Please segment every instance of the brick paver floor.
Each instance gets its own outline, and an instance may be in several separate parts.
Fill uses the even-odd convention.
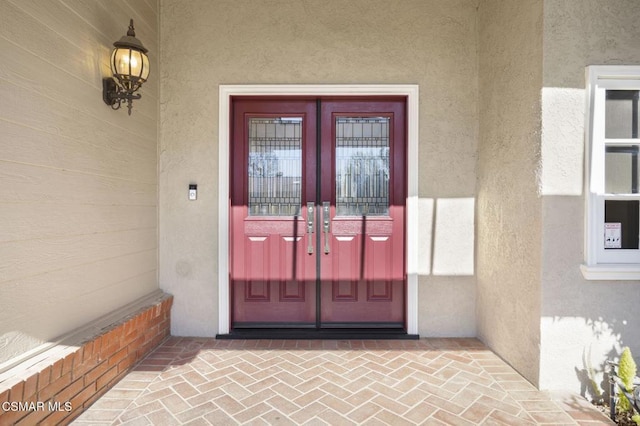
[[[565,397],[562,401],[536,389],[476,339],[366,340],[224,340],[171,337],[141,362],[136,368],[77,419],[74,425],[233,425],[237,424],[328,425],[478,425],[601,425],[610,424],[607,418],[579,397]]]

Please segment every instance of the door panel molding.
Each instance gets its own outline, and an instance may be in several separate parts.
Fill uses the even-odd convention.
[[[219,197],[218,214],[218,330],[219,334],[228,334],[230,330],[230,321],[229,250],[230,198],[228,181],[230,174],[230,149],[231,99],[235,96],[388,96],[394,95],[407,97],[407,156],[406,245],[407,252],[406,263],[407,278],[405,307],[407,318],[407,334],[418,334],[418,316],[417,285],[418,243],[417,239],[418,219],[418,121],[419,87],[415,85],[219,85],[219,111],[218,130],[219,175],[218,190]]]

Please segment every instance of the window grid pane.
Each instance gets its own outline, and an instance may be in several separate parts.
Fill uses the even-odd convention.
[[[640,211],[640,202],[637,200],[605,200],[605,249],[639,249]]]
[[[640,145],[605,145],[605,192],[608,194],[635,194],[639,193],[639,174],[640,170],[639,165],[639,159]]]
[[[639,114],[640,114],[638,106],[640,90],[606,90],[605,113],[605,138],[610,139],[636,139],[639,137],[638,132]]]

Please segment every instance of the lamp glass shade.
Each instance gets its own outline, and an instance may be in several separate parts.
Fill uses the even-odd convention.
[[[122,86],[130,90],[135,91],[147,80],[149,73],[149,61],[147,55],[141,51],[128,47],[117,47],[112,51],[110,63],[113,74],[118,80]]]

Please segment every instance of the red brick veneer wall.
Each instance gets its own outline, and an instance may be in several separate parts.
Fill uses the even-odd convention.
[[[0,425],[66,424],[79,415],[123,377],[131,368],[170,334],[170,310],[173,299],[171,295],[167,296],[153,305],[144,307],[137,312],[103,330],[97,335],[68,351],[66,355],[57,359],[50,358],[29,368],[26,374],[22,374],[23,380],[8,380],[0,384]]]

